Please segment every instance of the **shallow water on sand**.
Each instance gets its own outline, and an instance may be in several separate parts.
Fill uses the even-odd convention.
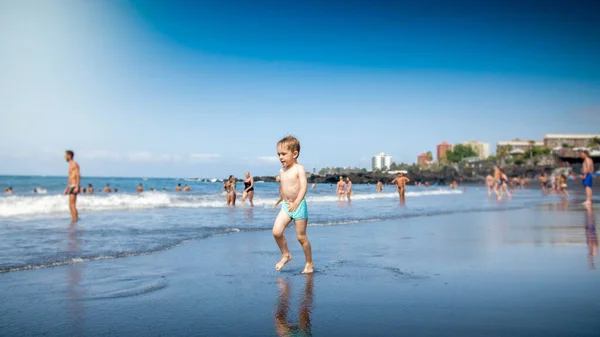
[[[65,178],[41,177],[1,177],[4,184],[12,184],[16,195],[0,197],[0,252],[0,272],[5,272],[145,254],[169,249],[189,240],[200,239],[218,235],[270,229],[279,209],[271,209],[278,196],[278,185],[273,183],[255,183],[255,207],[241,207],[240,199],[236,208],[226,208],[221,183],[207,183],[190,180],[164,179],[98,178],[83,179],[82,184],[93,183],[97,190],[106,183],[121,189],[119,193],[98,193],[77,197],[81,220],[76,226],[70,228],[67,198],[61,194]],[[445,214],[518,209],[534,205],[543,200],[539,190],[519,190],[511,200],[501,202],[488,198],[485,189],[477,187],[467,187],[465,192],[444,187],[419,188],[412,186],[408,187],[405,203],[400,203],[393,187],[387,185],[383,194],[376,194],[374,186],[355,185],[352,201],[338,203],[333,186],[319,185],[314,189],[308,189],[309,226],[331,226],[373,221]],[[192,187],[192,193],[156,192],[131,193],[140,181],[147,188],[173,188],[177,183],[188,184]],[[45,194],[26,192],[39,187],[46,189]]]
[[[323,336],[394,336],[399,334],[429,336],[597,336],[600,307],[600,271],[596,269],[598,241],[595,228],[600,211],[565,202],[550,202],[515,210],[458,213],[357,224],[343,227],[323,226],[309,230],[317,271],[312,277],[299,274],[303,264],[302,253],[290,230],[288,239],[294,259],[279,273],[272,271],[279,254],[270,234],[258,231],[196,241],[158,254],[80,264],[0,275],[0,285],[11,292],[2,292],[0,306],[0,335],[61,335],[278,336],[306,335]]]

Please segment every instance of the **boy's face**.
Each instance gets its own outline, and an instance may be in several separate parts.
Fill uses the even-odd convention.
[[[298,156],[298,152],[297,151],[293,151],[293,153],[291,150],[285,146],[278,146],[277,150],[280,162],[281,162],[283,167],[287,167],[295,163]]]

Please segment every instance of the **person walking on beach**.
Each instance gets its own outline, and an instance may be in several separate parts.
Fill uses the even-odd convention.
[[[498,166],[494,166],[494,183],[495,181],[494,188],[494,193],[497,195],[497,199],[500,200],[502,199],[502,192],[501,188],[502,184],[502,174],[500,169]]]
[[[78,164],[74,161],[74,152],[71,150],[67,150],[65,153],[65,160],[69,163],[68,174],[68,184],[64,192],[64,194],[69,196],[69,207],[72,218],[72,224],[78,221],[78,212],[76,207],[77,195],[79,193],[80,179],[80,168]]]
[[[559,188],[558,186],[559,196],[562,198],[564,194],[568,199],[569,195],[569,194],[567,190],[567,176],[563,174],[562,173],[559,177]]]
[[[587,151],[582,151],[580,155],[583,160],[582,168],[581,171],[581,175],[586,195],[586,201],[582,204],[587,205],[592,205],[592,192],[593,182],[594,164]]]
[[[491,172],[490,174],[487,175],[486,180],[486,184],[488,192],[488,197],[491,197],[494,187],[494,177]]]
[[[405,197],[406,183],[410,182],[410,178],[405,177],[403,173],[398,173],[396,178],[392,181],[392,184],[396,184],[397,186],[399,197],[401,201],[405,199]]]
[[[494,178],[496,183],[494,187],[494,192],[496,193],[498,200],[502,200],[502,197],[504,193],[509,197],[513,196],[512,195],[508,190],[508,177],[500,167],[496,166],[494,168]]]
[[[226,196],[227,205],[230,206],[235,206],[235,204],[237,196],[236,191],[236,181],[234,176],[230,175],[228,180],[226,184],[227,198]]]
[[[281,252],[282,256],[281,260],[276,264],[275,269],[280,271],[292,258],[288,249],[287,242],[283,234],[286,227],[294,220],[297,238],[303,249],[305,257],[305,266],[302,273],[307,274],[312,273],[314,269],[314,264],[312,260],[312,251],[310,242],[307,237],[306,232],[308,220],[308,211],[305,198],[307,191],[307,180],[305,168],[297,162],[300,151],[300,143],[296,137],[288,136],[277,142],[277,151],[282,167],[280,170],[281,194],[283,198],[281,210],[275,220],[272,232],[276,242]]]
[[[501,188],[502,190],[509,198],[513,196],[512,195],[510,191],[509,193],[509,179],[505,172],[501,169],[500,168],[501,176]]]
[[[351,201],[351,195],[353,194],[352,187],[353,184],[350,178],[348,177],[347,176],[346,189],[346,196],[348,201]]]
[[[548,179],[547,174],[546,172],[542,172],[539,178],[539,182],[540,182],[543,193],[544,194],[548,193],[547,192],[547,187]]]
[[[345,189],[346,185],[342,176],[340,176],[337,185],[337,189],[338,201],[341,201],[345,193]]]
[[[246,205],[245,204],[246,199],[248,199],[251,206],[252,207],[254,207],[253,199],[254,193],[254,180],[252,176],[251,176],[249,172],[245,172],[244,187],[244,189],[242,197],[242,206]]]

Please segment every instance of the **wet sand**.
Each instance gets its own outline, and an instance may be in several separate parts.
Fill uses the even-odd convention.
[[[386,336],[399,335],[440,336],[597,336],[600,326],[600,273],[598,269],[596,225],[600,216],[600,208],[589,212],[577,205],[557,201],[531,209],[446,215],[342,226],[308,228],[317,272],[312,276],[301,275],[304,257],[291,229],[285,232],[294,258],[282,273],[272,269],[280,256],[270,232],[260,231],[236,234],[189,242],[171,250],[150,255],[69,265],[60,267],[0,274],[0,336],[27,335],[76,336],[82,335],[205,336],[274,336],[278,335],[315,336]],[[78,242],[76,236],[68,236],[69,245],[85,250],[85,242]]]

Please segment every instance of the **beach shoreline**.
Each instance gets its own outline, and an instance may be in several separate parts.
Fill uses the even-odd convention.
[[[267,231],[247,232],[192,241],[160,253],[19,272],[0,274],[0,285],[12,291],[2,295],[0,334],[101,335],[227,335],[274,336],[282,290],[288,289],[291,314],[286,318],[295,325],[299,317],[298,306],[310,298],[311,333],[315,335],[392,335],[399,331],[422,335],[453,335],[524,336],[534,334],[593,336],[600,294],[592,290],[600,279],[597,269],[591,269],[586,247],[586,221],[596,223],[596,216],[589,217],[577,204],[566,209],[529,208],[509,211],[454,214],[337,226],[311,227],[308,232],[317,269],[311,281],[299,273],[303,265],[303,256],[291,230],[285,231],[294,259],[281,274],[272,269],[279,256],[273,238]]]

